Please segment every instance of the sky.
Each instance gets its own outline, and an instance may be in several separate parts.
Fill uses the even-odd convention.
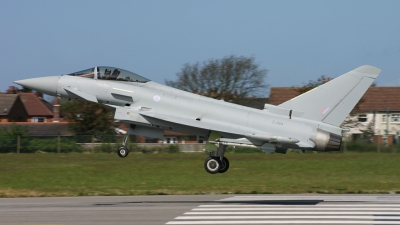
[[[260,68],[269,70],[266,81],[272,87],[282,87],[299,86],[316,79],[322,75],[333,78],[363,65],[371,65],[382,69],[381,75],[376,81],[377,86],[400,86],[400,1],[370,1],[366,0],[334,1],[317,0],[313,1],[255,1],[220,0],[184,1],[172,0],[166,1],[150,0],[146,1],[122,0],[107,1],[71,0],[66,1],[40,0],[31,1],[23,0],[0,0],[0,91],[4,92],[12,85],[14,80],[65,74],[97,66],[113,66],[134,72],[156,82],[164,84],[165,80],[176,80],[176,75],[185,63],[193,63],[222,58],[233,54],[239,56],[254,57]]]

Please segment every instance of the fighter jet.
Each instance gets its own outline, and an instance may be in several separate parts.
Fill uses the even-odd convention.
[[[207,172],[213,174],[226,172],[229,167],[229,162],[225,155],[226,146],[239,146],[257,148],[266,153],[286,153],[288,148],[294,149],[318,151],[340,151],[344,129],[340,127],[343,121],[373,82],[380,75],[381,70],[372,66],[365,65],[355,69],[301,95],[285,102],[277,106],[266,103],[263,110],[255,109],[227,102],[198,95],[159,84],[134,73],[114,67],[100,66],[65,75],[42,77],[15,81],[14,83],[43,93],[61,98],[81,100],[96,102],[115,108],[114,120],[129,124],[128,134],[117,151],[118,155],[123,158],[127,156],[129,152],[126,145],[128,135],[132,134],[162,139],[165,130],[184,132],[206,137],[207,141],[204,150],[208,157],[204,163],[204,167]]]

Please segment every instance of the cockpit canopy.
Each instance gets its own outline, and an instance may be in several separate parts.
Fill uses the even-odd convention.
[[[151,81],[150,80],[143,77],[134,73],[121,69],[113,67],[108,67],[102,66],[100,67],[96,67],[76,72],[68,74],[66,75],[83,77],[102,80],[113,80],[117,81],[134,82],[138,82],[145,83],[149,81]]]

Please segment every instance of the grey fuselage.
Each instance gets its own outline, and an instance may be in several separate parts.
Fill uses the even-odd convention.
[[[63,75],[59,80],[56,95],[68,99],[80,98],[78,93],[84,93],[95,97],[98,102],[115,107],[116,111],[115,119],[125,123],[149,126],[160,129],[166,129],[206,136],[210,131],[215,130],[221,133],[223,137],[235,139],[246,137],[255,145],[260,146],[264,143],[268,142],[266,138],[250,138],[253,135],[284,137],[290,137],[300,141],[296,143],[273,143],[283,148],[312,149],[316,147],[314,139],[318,128],[341,136],[341,129],[318,121],[304,119],[293,116],[281,115],[264,110],[260,110],[202,96],[166,86],[150,81],[145,83],[137,82],[127,82],[111,80],[99,80],[82,77]],[[73,94],[66,90],[77,91]]]
[[[222,160],[226,146],[240,146],[260,148],[264,152],[286,153],[287,148],[304,149],[310,149],[318,151],[339,151],[341,147],[343,130],[339,127],[354,107],[381,72],[379,68],[367,65],[363,65],[277,106],[266,104],[263,110],[254,109],[219,100],[213,99],[165,86],[151,81],[134,73],[122,69],[111,67],[96,67],[61,76],[42,77],[16,81],[17,84],[51,95],[69,99],[76,99],[102,103],[115,109],[114,119],[130,124],[128,133],[162,139],[165,130],[170,130],[206,136],[207,140],[205,150],[211,150],[210,157],[217,156]],[[207,160],[209,167],[205,169],[211,173],[218,172],[218,167],[211,166],[220,162],[213,160]],[[126,157],[126,148],[119,151],[120,157]]]

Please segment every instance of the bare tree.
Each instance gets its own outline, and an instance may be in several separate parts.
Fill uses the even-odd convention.
[[[302,86],[297,88],[297,91],[300,93],[298,94],[302,94],[311,90],[331,80],[329,79],[331,78],[327,78],[323,75],[315,81],[311,80],[306,84]]]
[[[268,86],[265,82],[265,80],[268,70],[259,68],[259,65],[255,63],[255,57],[248,57],[231,55],[220,59],[212,59],[199,63],[191,64],[187,63],[183,65],[181,71],[177,73],[177,80],[175,81],[166,80],[165,83],[169,86],[190,92],[218,99],[221,99],[239,104],[247,98],[262,95]]]

